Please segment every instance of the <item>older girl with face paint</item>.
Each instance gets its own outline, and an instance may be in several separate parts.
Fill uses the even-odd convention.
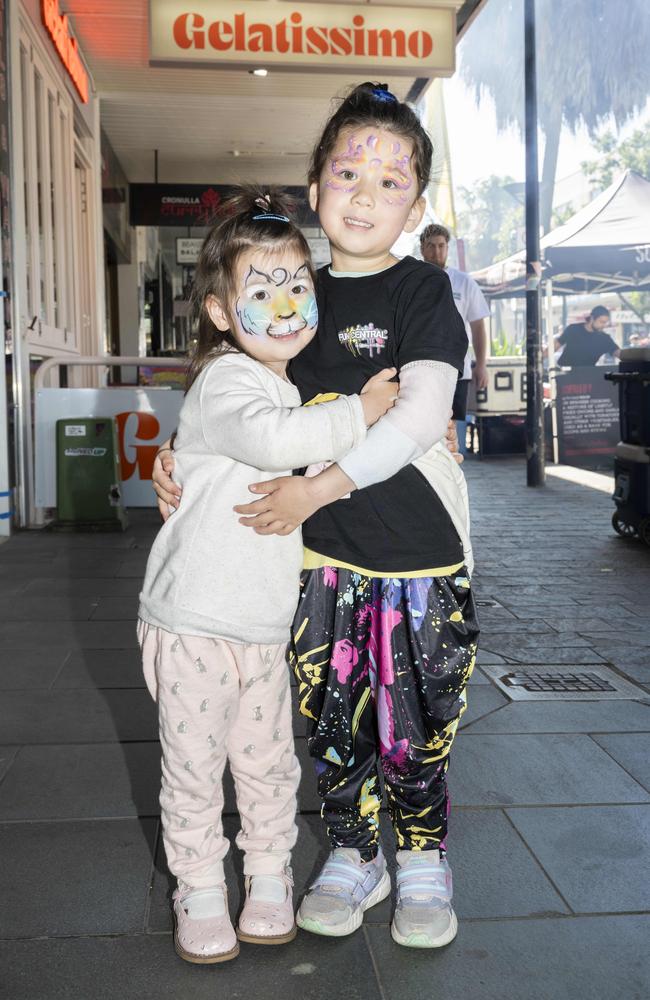
[[[442,443],[468,341],[444,271],[409,257],[398,261],[390,252],[401,231],[413,232],[422,217],[432,146],[416,115],[383,87],[368,83],[356,88],[330,119],[314,151],[309,177],[311,202],[330,241],[332,264],[318,273],[319,333],[289,367],[304,402],[321,392],[357,392],[366,379],[389,363],[398,369],[401,390],[396,405],[369,432],[364,442],[315,478],[282,478],[253,487],[264,498],[238,509],[247,527],[262,535],[303,522],[305,553],[301,596],[293,627],[292,660],[300,685],[300,710],[309,720],[308,746],[315,763],[332,853],[298,909],[298,925],[319,935],[342,936],[360,927],[364,911],[389,895],[391,883],[378,839],[381,767],[397,846],[397,903],[390,931],[401,945],[432,948],[448,944],[457,932],[452,904],[451,873],[445,854],[449,802],[445,779],[451,746],[465,703],[465,690],[475,662],[478,627],[470,583],[472,561],[468,530],[467,498],[463,476]]]
[[[247,191],[224,208],[224,218],[207,237],[199,259],[194,295],[199,315],[199,339],[189,372],[176,443],[176,477],[185,492],[182,507],[165,522],[152,547],[140,600],[138,631],[147,685],[159,708],[162,766],[161,817],[168,864],[179,883],[174,895],[175,947],[181,957],[195,963],[216,963],[236,957],[240,940],[279,945],[295,937],[290,856],[296,837],[295,811],[299,769],[294,752],[286,648],[297,600],[302,551],[299,533],[266,538],[242,529],[233,510],[252,480],[282,474],[312,462],[339,458],[364,440],[367,428],[392,406],[397,388],[388,382],[395,370],[384,371],[359,394],[350,394],[316,406],[301,408],[298,390],[286,379],[286,366],[315,336],[317,316],[311,261],[305,238],[290,222],[280,198]],[[222,774],[227,759],[233,776],[241,824],[237,842],[244,853],[247,898],[235,933],[228,912],[223,863],[228,846],[222,830]]]

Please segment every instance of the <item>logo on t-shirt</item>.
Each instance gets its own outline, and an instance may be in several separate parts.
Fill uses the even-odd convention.
[[[339,342],[349,350],[355,357],[360,357],[362,351],[368,351],[369,357],[373,357],[385,348],[388,337],[388,330],[378,328],[372,323],[362,325],[350,326],[338,332]]]

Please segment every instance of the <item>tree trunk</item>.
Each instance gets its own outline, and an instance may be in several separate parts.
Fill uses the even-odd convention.
[[[540,203],[540,222],[543,233],[548,233],[551,228],[554,189],[562,121],[561,107],[558,105],[556,112],[549,116],[549,120],[544,122],[545,142]]]

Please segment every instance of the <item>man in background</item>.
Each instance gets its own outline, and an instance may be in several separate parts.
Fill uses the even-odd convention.
[[[603,331],[610,323],[611,319],[609,310],[603,306],[596,306],[584,322],[571,324],[565,328],[564,332],[555,341],[556,350],[564,348],[558,362],[563,367],[594,366],[602,355],[620,356],[620,350],[614,339]]]
[[[465,357],[463,374],[458,382],[453,407],[453,417],[456,421],[460,452],[465,455],[467,426],[466,415],[469,384],[473,376],[477,388],[485,388],[488,383],[486,363],[487,353],[487,338],[485,319],[489,314],[489,307],[477,283],[465,272],[447,266],[450,235],[448,228],[438,224],[429,224],[420,235],[420,243],[423,259],[446,270],[449,277],[456,306],[465,324],[467,334],[474,351],[475,365],[472,373],[471,350]]]

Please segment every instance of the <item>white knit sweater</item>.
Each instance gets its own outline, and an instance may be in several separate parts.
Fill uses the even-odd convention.
[[[175,447],[175,480],[183,489],[183,501],[157,534],[148,560],[139,613],[143,620],[175,633],[225,638],[231,641],[274,644],[288,640],[289,629],[298,600],[302,552],[301,533],[261,536],[240,524],[232,506],[254,499],[247,486],[255,482],[290,474],[292,470],[316,462],[339,459],[365,438],[366,426],[359,396],[346,396],[318,405],[301,408],[298,389],[246,355],[232,352],[209,363],[189,390],[181,411]]]

